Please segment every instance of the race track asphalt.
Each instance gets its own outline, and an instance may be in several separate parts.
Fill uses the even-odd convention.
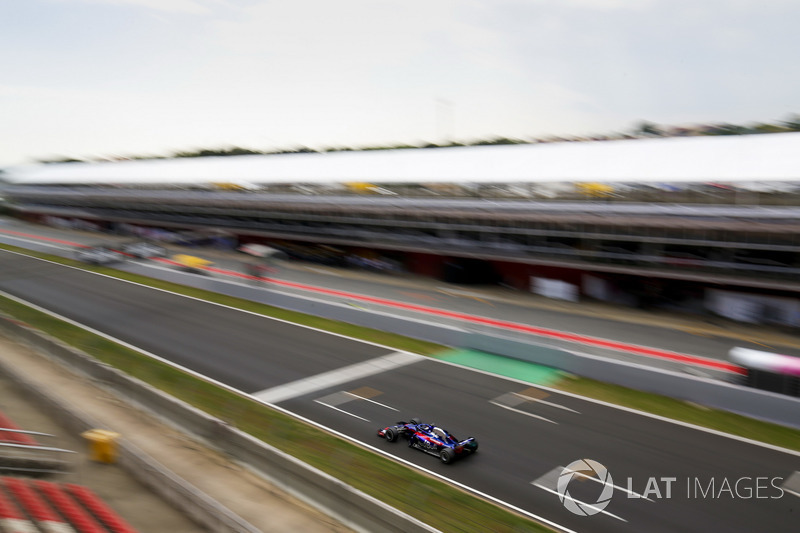
[[[776,488],[800,466],[800,456],[736,440],[433,360],[412,358],[380,371],[364,372],[362,363],[391,356],[392,350],[120,281],[7,252],[0,252],[0,289],[245,392],[262,396],[282,385],[346,367],[353,368],[310,389],[300,387],[296,395],[283,396],[278,405],[381,450],[574,531],[796,531],[800,497]],[[443,425],[462,438],[472,434],[481,442],[479,453],[447,467],[424,453],[377,439],[377,428],[415,415]],[[602,463],[613,477],[613,496],[606,508],[593,516],[580,516],[567,510],[555,492],[557,480],[565,465],[584,457]],[[569,484],[570,495],[580,501],[597,502],[604,485],[576,479]],[[646,492],[652,501],[630,496]]]

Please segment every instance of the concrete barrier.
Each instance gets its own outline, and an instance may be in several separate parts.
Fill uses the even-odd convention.
[[[176,476],[172,472],[125,440],[118,442],[118,464],[147,488],[208,531],[216,533],[259,533],[259,530],[205,494]],[[27,377],[0,361],[0,371],[24,390],[32,401],[55,418],[71,433],[79,434],[89,429],[103,427],[89,415],[69,407],[63,400],[36,386]],[[20,332],[26,341],[30,340],[31,329],[23,328],[13,331],[17,328],[8,328],[6,320],[1,320],[0,326],[10,337]],[[62,352],[62,346],[57,346],[51,353]],[[35,342],[35,348],[47,341]]]
[[[367,308],[368,304],[343,298],[339,302],[327,301],[270,290],[263,290],[259,287],[270,287],[268,283],[255,287],[244,280],[239,284],[205,275],[192,275],[177,271],[167,270],[154,270],[135,263],[127,263],[119,268],[130,272],[208,291],[276,307],[392,333],[449,346],[456,346],[460,341],[460,337],[465,330],[434,323],[429,320],[402,317],[379,310]]]
[[[596,359],[581,356],[577,374],[639,390],[658,394],[752,417],[800,429],[800,398],[793,397],[723,381],[688,375],[610,360]]]
[[[461,346],[560,369],[573,374],[642,391],[649,392],[741,414],[800,429],[800,398],[765,391],[723,381],[684,374],[616,360],[582,354],[493,335],[470,333],[464,333]]]

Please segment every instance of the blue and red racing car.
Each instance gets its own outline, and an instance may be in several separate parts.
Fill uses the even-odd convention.
[[[475,453],[478,448],[478,441],[473,437],[463,440],[458,439],[444,429],[433,424],[420,423],[418,419],[413,418],[408,422],[401,421],[396,424],[378,430],[378,436],[385,438],[388,442],[394,442],[402,437],[407,439],[409,447],[415,448],[431,455],[437,456],[444,464],[450,464],[456,459]]]

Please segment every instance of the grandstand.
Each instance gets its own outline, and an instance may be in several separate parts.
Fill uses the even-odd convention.
[[[52,531],[78,533],[132,533],[137,531],[89,487],[74,483],[53,481],[44,478],[73,474],[73,464],[63,457],[76,452],[41,444],[39,438],[55,438],[55,435],[21,429],[7,414],[0,412],[0,533],[31,533],[37,531]]]
[[[215,229],[230,244],[269,244],[294,257],[350,266],[363,265],[437,277],[455,283],[500,283],[516,289],[535,291],[553,281],[573,288],[559,293],[568,298],[588,297],[631,305],[658,306],[736,314],[735,319],[799,326],[800,223],[800,132],[764,135],[684,137],[608,141],[219,157],[91,163],[48,164],[7,169],[5,193],[12,213],[27,220],[170,239],[182,232]]]
[[[0,482],[0,531],[13,533],[32,532],[41,530],[68,533],[133,533],[137,531],[131,526],[89,488],[71,483],[64,484],[40,479],[35,480],[13,477],[1,477]]]

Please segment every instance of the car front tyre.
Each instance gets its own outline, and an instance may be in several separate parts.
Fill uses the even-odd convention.
[[[385,439],[389,442],[395,442],[397,439],[397,432],[392,428],[387,428],[384,433]]]

